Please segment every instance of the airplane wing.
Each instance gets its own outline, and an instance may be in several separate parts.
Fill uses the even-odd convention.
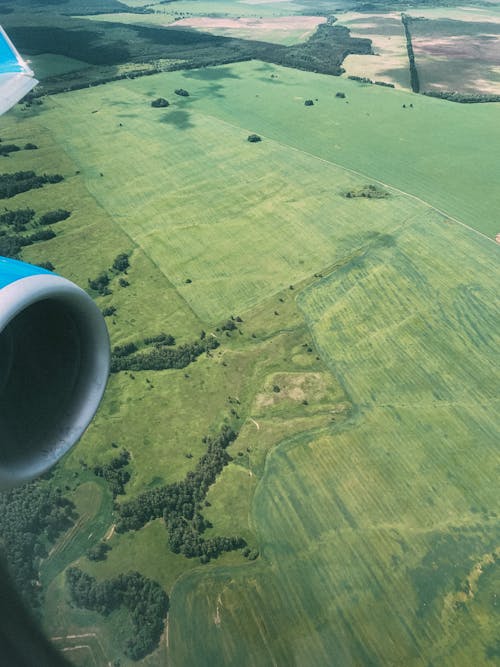
[[[38,82],[34,77],[34,74],[27,64],[22,58],[1,26],[0,27],[0,114],[4,113],[29,92]]]

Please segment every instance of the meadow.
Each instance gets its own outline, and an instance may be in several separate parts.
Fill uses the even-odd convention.
[[[211,577],[196,573],[182,579],[173,591],[169,642],[174,663],[187,664],[194,631],[205,651],[204,657],[190,663],[325,665],[329,664],[488,665],[496,650],[496,604],[492,586],[497,581],[500,531],[495,480],[498,463],[498,374],[493,371],[498,343],[498,299],[495,288],[496,248],[481,240],[471,242],[470,234],[444,225],[429,216],[424,227],[419,220],[396,233],[391,244],[375,246],[300,293],[298,300],[322,355],[357,407],[350,422],[284,440],[270,455],[253,499],[252,516],[259,538],[262,560],[248,567],[221,568]],[[457,271],[452,255],[459,261],[467,247],[471,264]],[[455,243],[441,263],[438,258],[440,245],[448,247],[450,235]]]
[[[44,98],[43,106],[17,110],[2,120],[1,139],[10,143],[35,142],[40,149],[4,158],[4,168],[62,172],[64,182],[8,200],[8,208],[32,206],[40,213],[60,206],[72,211],[70,218],[54,225],[57,237],[22,250],[25,260],[54,262],[56,270],[85,287],[123,251],[130,255],[125,288],[112,273],[110,296],[96,296],[100,308],[117,308],[107,320],[113,346],[168,331],[181,343],[192,341],[202,330],[219,338],[221,346],[182,370],[113,373],[102,408],[82,440],[56,470],[54,480],[77,503],[81,522],[63,535],[42,567],[46,629],[80,666],[116,660],[130,667],[120,648],[130,622],[120,609],[106,617],[71,606],[65,587],[64,568],[75,564],[102,580],[133,569],[160,582],[171,597],[168,624],[159,648],[142,665],[328,665],[333,664],[488,665],[496,650],[494,590],[498,577],[498,374],[495,363],[499,343],[496,232],[498,166],[494,146],[498,132],[495,105],[460,106],[399,91],[252,62],[211,69],[167,73]],[[209,490],[203,514],[211,523],[207,536],[240,534],[259,555],[253,562],[232,551],[205,565],[168,551],[165,527],[157,519],[136,532],[115,533],[111,493],[91,468],[109,462],[120,446],[132,453],[125,500],[149,488],[182,480],[204,453],[203,435],[216,433],[227,422],[240,432],[228,449],[232,459]],[[89,561],[84,552],[103,538],[112,548],[105,561]],[[230,316],[242,317],[235,331],[219,330]],[[161,95],[171,102],[166,109],[153,109],[150,102]],[[70,635],[86,635],[78,650]],[[257,144],[246,141],[254,131],[263,137]],[[174,95],[177,88],[188,89],[189,97]]]

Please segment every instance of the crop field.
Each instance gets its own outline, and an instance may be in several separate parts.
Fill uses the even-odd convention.
[[[352,37],[361,37],[371,39],[373,55],[349,54],[343,64],[347,76],[351,75],[365,77],[375,80],[393,83],[396,87],[408,90],[411,89],[405,36],[400,14],[396,12],[376,13],[356,12],[348,11],[338,15],[338,23],[350,29]]]
[[[280,22],[282,17],[293,21],[294,15],[303,13],[306,4],[292,1],[288,2],[270,0],[266,2],[248,2],[244,0],[176,0],[175,4],[153,3],[140,0],[132,0],[124,3],[132,8],[142,7],[146,5],[155,13],[140,14],[136,13],[118,13],[87,15],[83,18],[95,21],[105,21],[144,25],[166,25],[174,22],[178,25],[183,25],[184,21],[206,20],[207,17],[237,21],[241,19],[241,23],[234,34],[239,37],[254,39],[269,38],[270,27],[259,28],[258,24],[251,30],[244,26],[246,20],[257,20],[268,19],[274,22]],[[310,28],[299,29],[290,38],[289,31],[295,27],[282,24],[281,29],[273,30],[273,39],[268,40],[280,43],[297,43],[305,31],[310,35]],[[301,18],[307,22],[309,17],[302,17],[296,16],[297,20]],[[315,7],[321,7],[321,3],[316,3]],[[285,29],[288,35],[282,34]],[[216,34],[227,34],[221,31]],[[246,34],[240,34],[243,29]]]
[[[422,90],[451,90],[467,93],[500,93],[500,13],[489,15],[488,20],[481,20],[481,16],[469,15],[469,21],[443,18],[430,19],[424,18],[413,19],[411,23],[412,41]]]
[[[44,98],[43,106],[17,110],[2,120],[1,137],[7,143],[35,142],[40,148],[3,157],[4,169],[62,173],[64,181],[1,202],[8,208],[34,207],[38,214],[60,206],[71,211],[71,217],[53,226],[56,238],[22,249],[25,260],[54,262],[57,271],[85,287],[122,252],[130,254],[125,288],[111,271],[111,295],[95,297],[100,308],[117,308],[107,319],[112,345],[121,345],[166,331],[185,344],[204,332],[219,339],[221,346],[180,370],[112,373],[103,406],[82,440],[55,470],[54,481],[76,502],[80,520],[59,538],[42,567],[45,629],[78,665],[135,664],[123,656],[122,645],[132,626],[123,609],[104,617],[70,604],[63,569],[74,564],[101,580],[135,569],[159,582],[171,597],[168,623],[157,650],[139,663],[145,667],[215,665],[402,665],[489,666],[498,651],[496,597],[500,536],[498,488],[498,247],[492,239],[498,230],[497,106],[456,105],[395,90],[253,62],[229,66],[160,74]],[[137,531],[116,533],[110,490],[91,470],[110,461],[122,446],[130,452],[130,480],[118,503],[158,486],[182,480],[207,449],[202,437],[217,432],[225,422],[240,432],[228,449],[232,459],[208,491],[203,515],[210,523],[206,537],[240,534],[257,554],[252,562],[233,550],[206,564],[169,551],[164,523],[156,519]],[[104,561],[92,561],[84,554],[102,539],[112,548]],[[220,330],[230,316],[242,319],[234,330]],[[152,109],[151,101],[161,96],[171,105]],[[247,142],[250,133],[260,134],[262,142]]]
[[[318,25],[327,19],[321,16],[279,15],[265,16],[241,16],[241,11],[237,16],[232,14],[213,17],[214,12],[210,11],[208,16],[200,15],[197,2],[196,14],[169,9],[163,5],[153,14],[117,13],[102,15],[102,14],[80,17],[95,21],[103,21],[118,23],[163,27],[173,26],[177,28],[181,27],[228,37],[234,37],[242,39],[258,40],[285,45],[291,45],[306,41],[314,32]]]
[[[238,37],[244,39],[253,39],[289,45],[298,43],[307,40],[312,34],[320,23],[326,22],[324,17],[304,16],[281,16],[283,17],[253,18],[220,18],[196,17],[182,19],[176,22],[176,27],[186,27],[230,37]]]
[[[492,3],[486,7],[420,7],[416,10],[410,10],[412,41],[420,83],[420,91],[454,91],[467,94],[482,93],[498,94],[500,90],[500,54],[499,35],[500,11],[498,6]],[[372,40],[374,56],[350,54],[343,63],[347,75],[353,75],[391,82],[397,87],[410,89],[409,66],[404,31],[399,12],[369,13],[349,11],[337,14],[339,23],[349,28],[353,37],[365,37]]]

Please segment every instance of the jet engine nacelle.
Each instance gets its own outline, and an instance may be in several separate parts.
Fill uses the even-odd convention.
[[[110,358],[108,333],[101,312],[86,293],[71,282],[44,269],[10,259],[0,258],[0,489],[8,488],[42,474],[64,455],[81,436],[96,412],[107,382]]]

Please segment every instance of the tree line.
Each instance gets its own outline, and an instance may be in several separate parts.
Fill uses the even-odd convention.
[[[133,660],[138,660],[144,657],[156,648],[164,628],[164,622],[169,606],[169,600],[167,595],[158,583],[145,577],[138,572],[132,572],[121,574],[114,578],[98,582],[95,578],[75,567],[69,567],[66,572],[66,579],[72,601],[76,606],[107,615],[117,608],[124,607],[129,611],[133,630],[126,642],[124,649],[125,654]]]
[[[411,34],[409,25],[411,21],[411,17],[403,13],[401,16],[402,23],[404,27],[406,39],[410,73],[410,80],[413,93],[419,93],[420,89],[420,85],[418,73],[416,66]]]
[[[137,530],[153,519],[163,517],[167,530],[170,549],[175,553],[181,553],[188,558],[200,557],[201,562],[207,562],[212,558],[216,558],[220,553],[241,548],[246,545],[245,540],[239,536],[227,537],[217,537],[205,539],[202,534],[210,525],[201,514],[202,506],[209,488],[214,483],[217,476],[231,459],[226,449],[237,438],[237,434],[229,425],[224,425],[217,436],[206,436],[202,439],[207,446],[207,451],[198,462],[194,471],[190,471],[184,480],[149,490],[132,499],[117,506],[118,519],[116,526],[117,533],[129,530]]]
[[[458,103],[463,103],[467,104],[474,103],[491,103],[500,102],[500,95],[496,94],[480,93],[461,93],[454,91],[427,91],[422,94],[429,96]]]

